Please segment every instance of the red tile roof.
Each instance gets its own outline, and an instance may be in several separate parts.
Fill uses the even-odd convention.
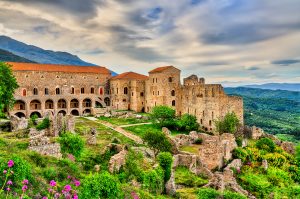
[[[6,63],[10,65],[11,65],[13,71],[36,71],[55,72],[61,72],[80,73],[95,73],[106,74],[110,74],[110,72],[107,68],[98,66],[79,66],[67,65],[49,64],[29,63],[9,62]]]
[[[119,79],[131,79],[144,80],[148,79],[148,76],[147,76],[133,72],[126,72],[121,74],[120,74],[111,78],[112,80]]]
[[[176,68],[173,66],[162,66],[164,67],[159,67],[154,69],[148,72],[151,73],[156,73],[164,71],[171,68]]]

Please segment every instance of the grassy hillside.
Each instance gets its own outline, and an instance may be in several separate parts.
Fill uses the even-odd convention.
[[[244,105],[245,121],[246,125],[254,125],[263,128],[266,132],[274,134],[292,134],[300,137],[300,92],[287,91],[277,90],[270,90],[250,88],[245,88],[239,87],[237,88],[225,88],[225,92],[228,94],[233,94],[242,96],[244,100]]]

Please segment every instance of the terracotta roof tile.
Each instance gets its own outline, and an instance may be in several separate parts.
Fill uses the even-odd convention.
[[[121,74],[120,74],[111,78],[112,80],[119,79],[131,79],[144,80],[148,79],[148,76],[147,76],[133,72],[126,72]]]
[[[107,68],[98,66],[81,66],[67,65],[49,64],[29,63],[9,62],[7,62],[8,64],[12,66],[12,70],[15,71],[36,71],[55,72],[61,72],[80,73],[95,73],[106,74],[110,74],[110,72]]]
[[[159,67],[154,69],[148,72],[151,73],[155,73],[164,71],[171,68],[176,68],[173,66],[162,66],[164,67]]]

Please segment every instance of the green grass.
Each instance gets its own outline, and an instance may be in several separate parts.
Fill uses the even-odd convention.
[[[201,145],[198,145],[194,144],[192,145],[188,145],[180,147],[180,150],[183,151],[191,153],[198,155],[199,153],[199,149]]]
[[[183,166],[180,166],[176,168],[175,173],[175,183],[179,185],[183,185],[183,186],[191,188],[194,187],[200,187],[208,183],[208,180],[201,176],[198,176],[191,172],[188,168]]]
[[[276,137],[283,141],[294,142],[292,143],[298,144],[299,142],[299,141],[296,136],[287,134],[276,134]]]
[[[149,120],[140,119],[134,118],[121,118],[113,117],[109,118],[102,116],[97,119],[108,122],[114,125],[121,126],[119,125],[124,125],[133,124],[149,122]]]

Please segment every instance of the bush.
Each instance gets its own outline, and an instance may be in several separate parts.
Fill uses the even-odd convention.
[[[182,115],[180,119],[177,123],[178,126],[180,130],[189,131],[198,130],[199,126],[198,122],[197,124],[197,120],[196,116],[188,114],[183,114],[185,115]]]
[[[41,130],[49,128],[50,124],[50,121],[48,117],[47,117],[43,119],[41,123],[39,123],[36,127],[36,129],[40,131]]]
[[[37,114],[33,114],[30,118],[29,122],[29,126],[31,127],[37,125],[38,114],[37,116]]]
[[[49,181],[57,178],[58,172],[57,174],[57,169],[53,167],[48,167],[50,168],[45,168],[42,173],[43,177]]]
[[[223,198],[226,199],[247,199],[247,197],[239,193],[228,191],[226,190],[224,193]]]
[[[174,118],[175,120],[175,110],[167,106],[155,106],[152,110],[151,116],[155,124],[161,127],[173,127],[175,123]]]
[[[241,159],[242,162],[246,162],[248,158],[248,155],[247,150],[239,147],[235,149],[234,149],[233,153],[233,157],[237,159]]]
[[[238,147],[242,147],[243,139],[242,137],[238,137],[237,139],[236,137],[236,142]]]
[[[143,180],[143,170],[140,165],[144,164],[143,163],[143,157],[142,153],[135,153],[135,152],[130,150],[127,155],[125,164],[123,168],[124,172],[124,180],[125,178],[128,182],[129,181],[135,178],[136,178],[137,181],[142,182]]]
[[[200,187],[208,183],[208,180],[203,178],[203,177],[195,175],[195,174],[190,171],[187,167],[183,166],[180,166],[176,168],[175,173],[175,183],[179,185],[183,185],[185,187]]]
[[[63,134],[59,140],[61,147],[62,152],[65,153],[69,153],[73,155],[78,158],[81,154],[84,148],[84,142],[80,136],[79,135],[68,132],[64,134]]]
[[[234,112],[230,113],[227,113],[223,119],[224,120],[216,120],[215,123],[217,130],[220,133],[235,133],[237,131],[239,123],[239,120]]]
[[[104,198],[111,199],[120,198],[121,192],[120,185],[117,178],[107,172],[103,172],[101,173],[96,173],[88,175],[83,181],[80,193],[79,198],[85,199],[96,198]]]
[[[30,159],[39,167],[46,167],[47,165],[47,159],[43,156],[36,152],[31,152],[29,155]]]
[[[145,133],[143,137],[142,137],[144,142],[146,142],[150,148],[154,151],[155,157],[160,152],[171,152],[172,145],[171,144],[165,134],[161,132],[151,131],[146,133]]]
[[[162,169],[160,168],[156,168],[158,169],[152,170],[145,172],[143,179],[143,188],[147,190],[151,193],[156,194],[161,194],[164,188],[164,173]]]
[[[158,158],[159,165],[161,166],[164,171],[164,182],[166,182],[170,179],[171,175],[172,164],[173,160],[172,154],[168,152],[162,152],[160,153],[159,153],[157,158]]]
[[[263,138],[259,139],[256,143],[256,147],[261,150],[264,150],[268,152],[274,152],[274,151],[276,147],[275,143],[272,140],[268,138]]]
[[[217,191],[215,189],[209,188],[203,188],[199,189],[197,196],[198,199],[214,199],[218,198],[221,194]]]

